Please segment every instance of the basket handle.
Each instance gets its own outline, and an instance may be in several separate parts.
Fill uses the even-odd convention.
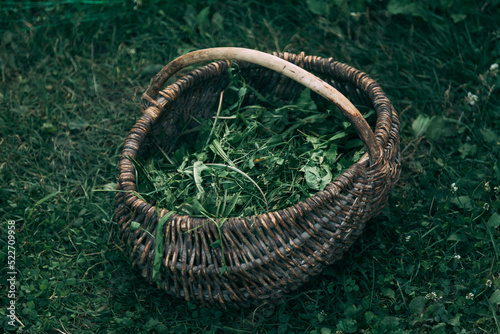
[[[351,122],[364,144],[367,148],[371,163],[377,161],[381,154],[381,152],[371,128],[356,107],[342,94],[337,90],[319,78],[300,67],[292,63],[273,55],[255,50],[233,47],[221,47],[200,50],[191,52],[183,55],[170,62],[157,74],[144,94],[143,99],[157,95],[163,85],[170,77],[181,69],[192,64],[199,62],[227,59],[245,61],[259,65],[275,71],[284,75],[294,80],[317,93],[334,104]]]

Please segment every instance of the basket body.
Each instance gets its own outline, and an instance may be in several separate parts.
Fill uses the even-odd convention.
[[[180,78],[143,104],[144,112],[127,137],[120,162],[116,200],[116,219],[120,227],[121,237],[132,262],[146,279],[152,280],[157,232],[163,235],[163,250],[160,274],[155,284],[170,294],[210,306],[240,307],[276,300],[304,284],[312,276],[319,274],[325,266],[337,262],[361,234],[367,221],[378,214],[384,206],[400,172],[399,123],[397,114],[379,85],[362,72],[331,59],[285,53],[276,55],[303,68],[319,77],[347,96],[353,103],[366,105],[378,112],[374,133],[382,155],[371,163],[366,155],[318,193],[305,201],[283,210],[249,217],[227,219],[220,228],[206,219],[172,214],[158,232],[159,220],[168,212],[141,200],[134,195],[135,172],[127,156],[147,155],[157,145],[167,150],[182,129],[181,125],[191,117],[204,118],[213,116],[216,112],[220,94],[228,84],[230,61],[219,61],[199,68]],[[237,62],[240,73],[247,83],[263,94],[269,94],[286,103],[298,96],[303,87],[289,78],[260,66],[244,62]],[[209,247],[218,240],[225,245],[224,249]],[[142,228],[132,231],[131,222],[139,222]],[[247,103],[252,103],[253,97],[249,95]]]

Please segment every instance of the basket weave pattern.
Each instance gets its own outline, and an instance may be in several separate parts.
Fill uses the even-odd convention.
[[[146,279],[152,280],[155,251],[155,236],[161,232],[164,236],[161,270],[157,285],[170,294],[207,305],[217,305],[225,307],[242,307],[268,300],[276,300],[304,284],[312,276],[319,274],[325,266],[338,261],[362,233],[367,221],[378,214],[385,205],[390,191],[399,177],[400,169],[399,124],[397,113],[378,84],[360,71],[332,59],[284,53],[277,56],[301,67],[333,86],[354,102],[376,109],[377,117],[374,133],[381,155],[372,161],[367,154],[322,190],[303,202],[282,210],[249,217],[229,218],[219,227],[207,219],[172,214],[162,230],[157,232],[158,222],[168,211],[145,202],[136,196],[136,172],[128,157],[145,156],[158,145],[167,150],[182,130],[181,126],[191,118],[206,118],[215,115],[221,91],[228,85],[229,61],[219,61],[196,69],[160,91],[154,96],[145,95],[143,102],[143,113],[127,137],[119,164],[118,191],[116,198],[116,218],[120,228],[122,238],[132,262]],[[268,94],[281,101],[290,101],[299,94],[303,86],[280,74],[257,65],[236,61],[237,67],[246,82],[263,94]],[[141,228],[131,231],[132,221],[141,223]],[[209,247],[219,239],[223,247]],[[253,103],[249,95],[247,103]]]

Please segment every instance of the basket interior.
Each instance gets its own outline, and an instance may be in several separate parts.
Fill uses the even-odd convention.
[[[258,103],[265,107],[271,108],[274,106],[292,104],[304,89],[304,86],[281,74],[258,65],[238,61],[230,63],[226,61],[221,61],[200,68],[182,77],[170,86],[174,87],[179,83],[190,82],[186,85],[179,85],[188,88],[183,88],[177,98],[166,105],[159,118],[153,125],[140,150],[140,155],[145,155],[152,149],[159,147],[165,151],[169,151],[175,143],[179,134],[197,125],[192,119],[202,120],[214,116],[218,108],[221,91],[224,91],[224,100],[234,100],[234,97],[228,96],[232,91],[225,91],[230,81],[230,70],[233,75],[239,75],[257,94],[250,90],[245,96],[242,106],[252,105]],[[373,105],[366,93],[358,89],[351,83],[314,70],[311,68],[307,69],[334,87],[352,101],[361,112],[374,109]],[[311,91],[311,98],[316,102],[328,103],[324,98]],[[257,97],[259,95],[264,96],[266,100],[271,101],[268,105]],[[375,122],[374,117],[370,117],[368,121],[373,126]]]

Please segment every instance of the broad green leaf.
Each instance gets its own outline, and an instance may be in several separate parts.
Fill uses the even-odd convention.
[[[449,241],[467,241],[467,237],[466,236],[462,234],[453,233],[446,239]]]
[[[459,196],[451,200],[451,203],[455,204],[460,207],[466,209],[471,209],[473,208],[473,204],[471,199],[469,196],[463,195],[465,196]]]
[[[48,122],[44,122],[46,123],[43,123],[41,128],[41,132],[49,134],[53,134],[57,132],[57,127],[55,127],[52,123]]]
[[[412,129],[416,138],[423,136],[426,132],[431,120],[428,115],[420,114],[412,123]]]
[[[461,314],[456,314],[456,316],[448,321],[448,324],[452,325],[450,326],[454,326],[456,327],[460,326],[460,318]]]
[[[321,181],[319,186],[319,190],[323,190],[332,180],[332,175],[328,166],[324,165],[321,165],[322,169],[327,173],[322,177],[321,176]]]
[[[224,17],[218,12],[216,12],[212,17],[212,26],[213,26],[215,31],[223,31],[224,29],[224,24],[223,26],[224,21]]]
[[[309,10],[313,13],[317,15],[326,16],[329,14],[329,6],[327,2],[323,0],[306,0],[306,4],[307,4]]]
[[[492,215],[488,220],[487,225],[490,227],[495,229],[499,227],[500,225],[500,215],[496,212],[492,214]]]
[[[368,323],[369,323],[376,317],[374,313],[370,311],[367,311],[365,314],[365,318]]]
[[[461,158],[463,159],[467,157],[472,157],[476,154],[477,150],[477,145],[473,144],[465,143],[458,147],[458,150],[461,154]]]
[[[331,334],[332,332],[332,330],[330,328],[326,327],[322,327],[320,330],[320,334]]]
[[[334,144],[330,144],[332,145],[329,145],[328,149],[325,153],[325,160],[326,164],[333,167],[337,158],[338,154],[338,146]]]
[[[446,329],[446,324],[443,322],[442,322],[432,327],[432,329],[431,333],[434,334],[447,334]]]
[[[310,188],[314,190],[320,190],[320,186],[322,181],[321,178],[320,174],[320,170],[318,167],[314,166],[305,166],[303,170],[305,174],[305,178],[306,182],[309,187]]]
[[[76,118],[68,123],[68,126],[70,130],[80,130],[84,129],[89,126],[89,123],[84,119],[80,118]]]
[[[210,21],[209,19],[210,7],[204,7],[196,16],[196,22],[198,26],[200,29],[201,30],[209,25]]]
[[[454,23],[458,23],[466,19],[467,17],[467,15],[465,14],[450,14],[450,16],[452,19]]]
[[[408,15],[420,17],[427,21],[427,13],[420,3],[413,2],[409,0],[390,0],[387,6],[387,10],[390,14],[395,15]]]
[[[446,134],[446,130],[447,128],[445,120],[440,116],[435,116],[430,119],[430,122],[426,130],[426,136],[428,140],[434,141],[439,139]]]
[[[490,297],[489,300],[490,303],[498,305],[500,304],[500,290],[496,289]]]
[[[480,132],[485,142],[490,143],[498,143],[500,140],[500,136],[494,131],[488,128],[484,128],[486,129],[480,129]]]
[[[303,89],[296,103],[297,106],[304,109],[315,110],[316,110],[316,105],[312,99],[311,97],[311,93],[309,89]]]
[[[391,299],[395,299],[395,291],[389,288],[382,288],[381,290],[383,295]]]
[[[339,321],[337,325],[337,330],[342,332],[345,333],[355,333],[357,329],[357,322],[355,321],[357,320],[344,318]]]
[[[426,300],[424,296],[420,296],[413,298],[409,305],[409,311],[413,314],[418,314],[422,313],[426,303]]]

